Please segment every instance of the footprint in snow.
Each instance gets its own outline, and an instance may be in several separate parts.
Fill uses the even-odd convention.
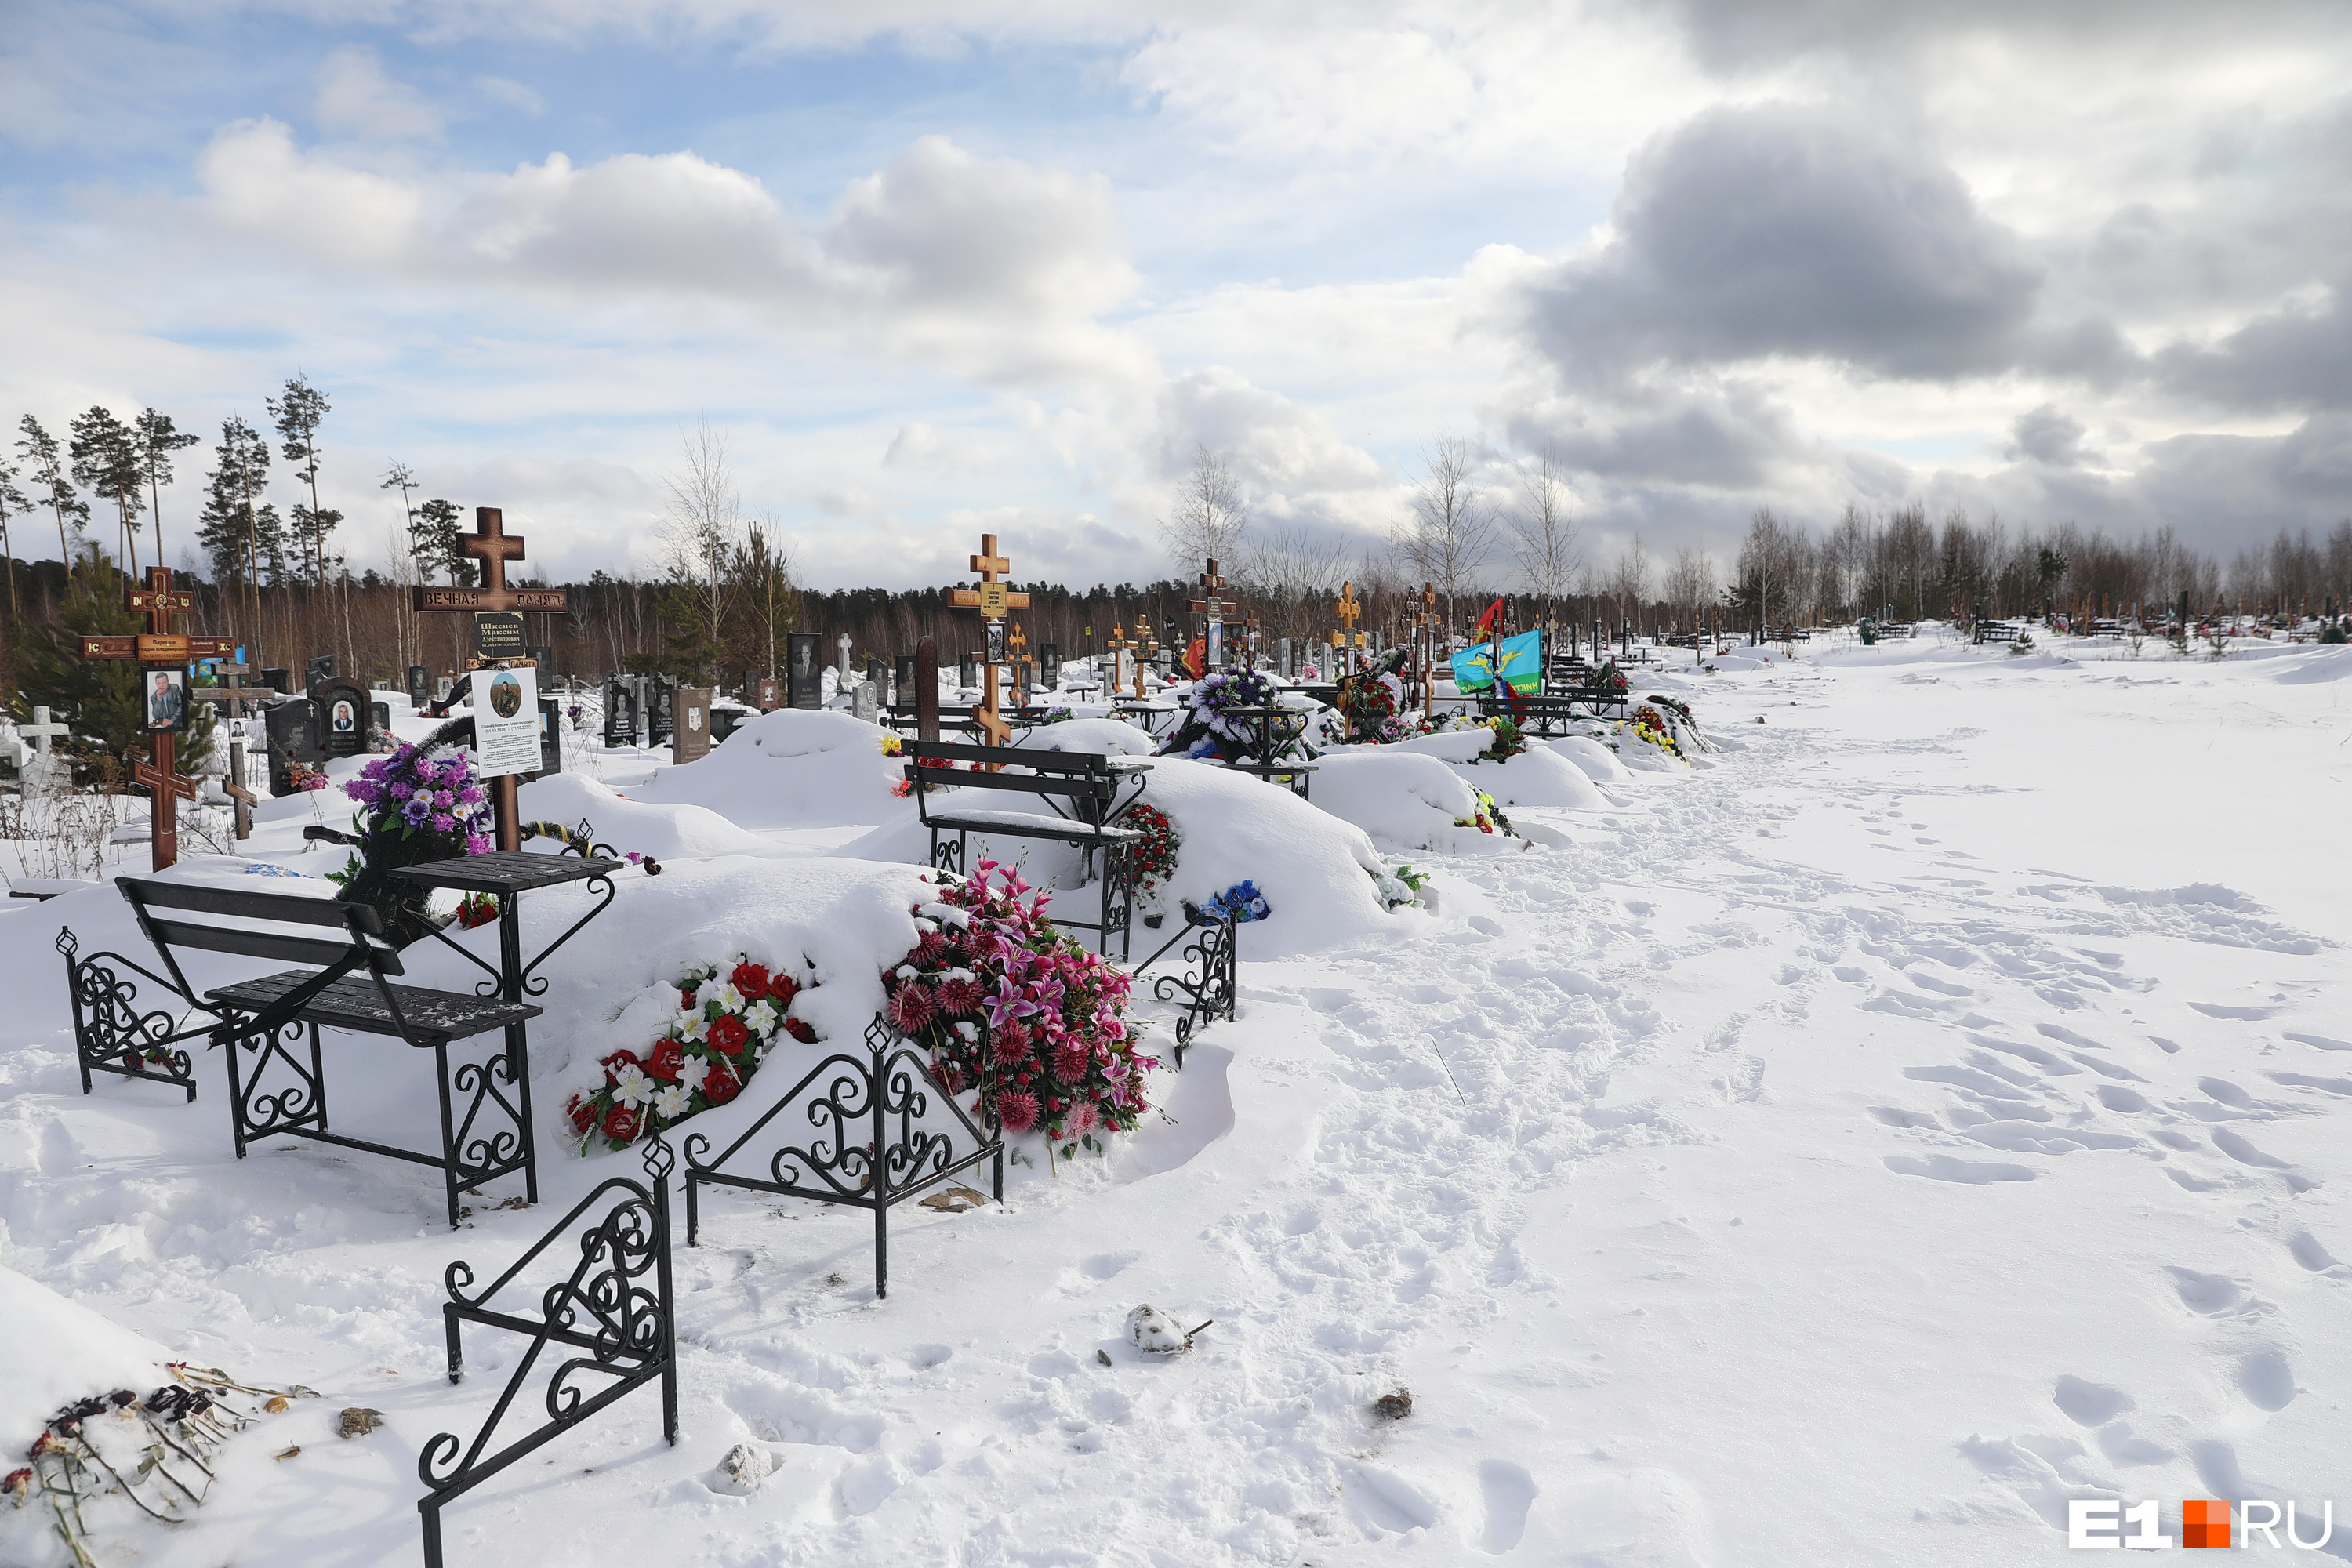
[[[1923,1158],[1901,1155],[1884,1156],[1882,1163],[1895,1173],[1917,1176],[1962,1184],[1985,1185],[2000,1183],[2019,1183],[2033,1181],[2037,1173],[2027,1167],[2009,1163],[1963,1161],[1950,1156],[1938,1154]]]

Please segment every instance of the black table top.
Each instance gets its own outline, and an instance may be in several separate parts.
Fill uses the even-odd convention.
[[[468,892],[504,894],[610,875],[625,868],[625,862],[611,858],[503,851],[394,868],[389,875],[428,886]]]

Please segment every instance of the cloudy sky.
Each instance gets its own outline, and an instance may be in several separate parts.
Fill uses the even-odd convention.
[[[157,406],[209,433],[301,370],[331,397],[324,476],[353,562],[383,560],[398,507],[373,482],[395,458],[459,505],[500,504],[549,574],[647,567],[682,429],[703,418],[728,437],[747,515],[775,521],[817,585],[943,582],[988,528],[1027,575],[1139,580],[1162,569],[1154,526],[1198,443],[1229,458],[1261,522],[1377,540],[1402,514],[1429,441],[1476,442],[1496,497],[1547,444],[1570,475],[1590,553],[1729,545],[1758,502],[1818,526],[1846,503],[1961,505],[2030,525],[2070,519],[2126,531],[2167,521],[2210,550],[2352,514],[2352,5],[2268,0],[1687,0],[1660,5],[1312,4],[705,0],[10,1],[0,37],[0,410],[61,425],[90,404]],[[165,499],[166,543],[177,558],[197,502],[193,474]]]

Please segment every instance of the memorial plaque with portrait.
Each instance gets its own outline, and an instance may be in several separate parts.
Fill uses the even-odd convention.
[[[188,704],[185,669],[143,669],[145,729],[150,733],[175,732],[186,729]]]

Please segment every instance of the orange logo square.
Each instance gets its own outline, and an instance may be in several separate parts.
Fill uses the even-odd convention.
[[[2189,1500],[2182,1503],[2182,1547],[2187,1548],[2229,1548],[2231,1543],[2231,1506],[2228,1501],[2210,1500]]]

